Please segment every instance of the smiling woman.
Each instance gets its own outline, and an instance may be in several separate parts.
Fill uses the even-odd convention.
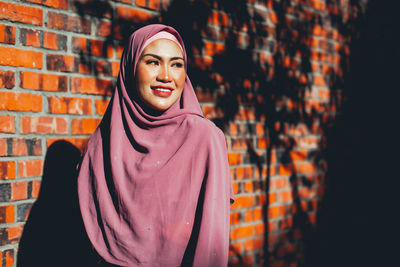
[[[179,266],[216,267],[227,266],[229,239],[229,212],[233,194],[224,134],[211,122],[204,118],[189,78],[186,73],[186,53],[181,37],[173,28],[159,24],[143,27],[132,34],[122,56],[120,71],[114,93],[101,123],[89,140],[86,150],[79,165],[78,190],[80,208],[87,234],[103,265],[132,266]]]

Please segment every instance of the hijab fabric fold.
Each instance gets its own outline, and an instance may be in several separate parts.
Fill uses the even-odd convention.
[[[182,95],[171,107],[158,117],[147,113],[135,96],[135,69],[146,41],[156,34],[164,31],[175,36],[181,46],[186,64],[186,52],[181,38],[175,29],[164,25],[156,24],[141,28],[132,34],[122,56],[117,84],[109,105],[101,123],[90,138],[79,167],[78,186],[79,203],[86,231],[93,246],[101,257],[107,262],[121,266],[208,266],[226,266],[228,257],[229,235],[229,217],[230,201],[233,195],[224,134],[213,123],[204,118],[190,81],[187,75]]]

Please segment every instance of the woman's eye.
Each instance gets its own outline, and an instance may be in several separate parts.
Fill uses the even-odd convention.
[[[171,65],[174,67],[178,67],[179,68],[183,67],[183,64],[179,62],[176,62]]]
[[[149,60],[145,62],[147,63],[145,64],[150,65],[158,65],[158,61],[154,60]]]

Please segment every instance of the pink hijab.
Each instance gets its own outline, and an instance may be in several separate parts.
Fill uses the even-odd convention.
[[[173,28],[157,24],[143,27],[132,34],[122,56],[119,76],[114,93],[102,122],[90,138],[79,168],[78,185],[79,203],[86,231],[92,244],[100,256],[110,263],[122,266],[226,266],[228,258],[230,200],[233,196],[224,134],[211,122],[204,118],[188,76],[180,100],[159,116],[153,116],[146,113],[135,99],[134,92],[134,79],[136,64],[147,40],[159,32],[164,31],[172,34],[180,44],[186,61],[186,54],[181,37]]]

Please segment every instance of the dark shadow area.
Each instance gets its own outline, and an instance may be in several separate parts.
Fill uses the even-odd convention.
[[[396,123],[398,112],[398,76],[400,55],[398,17],[399,3],[373,0],[368,2],[366,13],[352,25],[341,25],[353,33],[350,49],[351,52],[343,80],[344,84],[342,110],[327,131],[328,140],[326,154],[328,163],[327,188],[318,217],[313,249],[309,266],[341,266],[390,266],[399,260],[393,247],[394,233],[398,231],[398,220],[389,219],[397,188],[391,180],[398,176],[396,151],[398,140]]]
[[[40,192],[37,200],[33,205],[23,231],[19,246],[17,262],[19,267],[56,266],[80,266],[85,267],[89,266],[90,246],[83,224],[81,217],[78,203],[77,188],[77,175],[76,166],[80,158],[80,151],[73,145],[66,141],[57,141],[49,147],[46,154]]]

